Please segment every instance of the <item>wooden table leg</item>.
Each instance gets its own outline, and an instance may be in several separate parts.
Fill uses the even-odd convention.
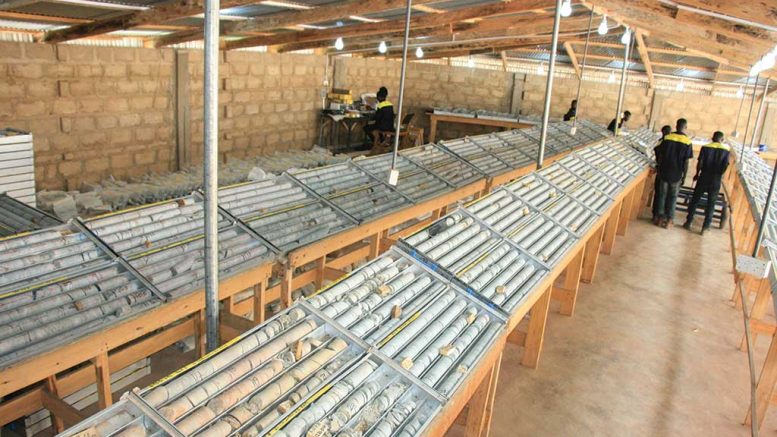
[[[611,254],[613,250],[617,231],[620,213],[622,208],[622,204],[613,210],[605,223],[605,227],[602,245],[601,252],[607,255]]]
[[[633,200],[635,195],[635,191],[633,189],[629,194],[624,197],[619,216],[618,224],[617,229],[617,235],[624,236],[626,235],[627,228],[631,217],[632,205]]]
[[[771,285],[769,279],[760,279],[758,282],[757,294],[753,305],[750,310],[751,335],[752,343],[755,346],[758,334],[753,328],[753,324],[763,319],[769,303],[771,299]],[[744,333],[740,343],[740,351],[747,351],[747,342],[746,337]]]
[[[465,434],[466,437],[486,437],[489,432],[495,394],[501,362],[501,355],[484,378],[473,395],[468,404]]]
[[[639,186],[635,189],[635,193],[634,198],[632,202],[632,207],[631,220],[635,220],[639,218],[641,212],[645,205],[647,205],[647,198],[649,198],[649,188],[648,180],[651,178],[645,178]]]
[[[430,143],[434,143],[436,141],[437,121],[436,117],[433,115],[431,116],[430,117],[430,124],[429,141]]]
[[[253,293],[254,291],[253,300],[253,321],[258,324],[263,322],[265,320],[266,314],[265,315],[266,306],[265,283],[263,279],[263,281],[253,286]]]
[[[763,422],[767,410],[773,395],[775,385],[777,382],[777,332],[774,333],[762,370],[757,383],[756,394],[756,398],[758,427],[760,428]],[[744,423],[750,425],[752,418],[750,409],[749,407],[747,413]]]
[[[293,302],[292,298],[293,280],[294,267],[287,265],[283,265],[283,271],[281,281],[281,304],[283,309],[290,307]]]
[[[527,335],[526,334],[524,354],[520,363],[524,366],[534,368],[538,366],[539,359],[543,343],[550,300],[551,290],[549,287],[536,302],[530,311],[530,317]]]
[[[56,375],[47,378],[46,383],[46,390],[53,395],[58,397],[59,395],[57,384]],[[54,429],[57,433],[61,433],[65,428],[63,420],[57,415],[52,411],[50,411],[51,416]]]
[[[109,406],[112,405],[112,396],[109,364],[107,352],[102,352],[93,359],[96,375],[96,386],[98,397],[98,404],[101,410]]]
[[[575,257],[570,262],[565,270],[563,282],[561,286],[553,286],[552,293],[558,297],[561,302],[559,313],[563,315],[572,316],[575,308],[582,270],[584,254],[584,250],[580,249]]]
[[[367,260],[370,261],[376,258],[380,254],[380,249],[381,233],[379,232],[369,237],[369,252]]]
[[[195,354],[197,358],[204,356],[206,349],[206,335],[205,331],[206,327],[205,320],[205,313],[203,309],[193,314],[195,333],[194,332],[195,348]]]
[[[581,281],[585,283],[592,283],[594,278],[602,245],[602,244],[605,227],[603,224],[590,238],[586,243],[584,251],[583,268],[581,274]]]
[[[322,288],[324,280],[326,267],[326,254],[320,258],[316,260],[315,268],[316,270],[316,275],[315,284],[317,289]]]

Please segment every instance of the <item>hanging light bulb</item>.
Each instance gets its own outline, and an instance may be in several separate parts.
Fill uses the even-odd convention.
[[[742,98],[744,95],[744,91],[742,87],[738,88],[738,89],[736,93],[736,97],[738,98]]]
[[[630,43],[631,33],[629,29],[627,28],[626,28],[621,38],[621,43],[625,45],[629,44]]]
[[[680,79],[682,80],[676,85],[676,90],[679,91],[683,91],[684,89],[684,79]]]
[[[615,75],[613,71],[611,71],[609,76],[608,77],[607,82],[611,84],[615,82],[616,78],[615,79]]]
[[[378,49],[379,53],[384,54],[387,52],[387,45],[385,41],[381,41],[378,47]]]
[[[571,0],[565,0],[562,5],[561,8],[560,12],[561,16],[565,17],[569,17],[572,13],[572,9]]]
[[[471,56],[470,56],[467,61],[467,66],[470,68],[474,68],[475,64],[475,63]]]
[[[343,50],[344,46],[344,42],[342,38],[343,37],[338,37],[335,42],[335,48],[338,50]]]
[[[416,57],[420,59],[421,58],[423,58],[424,54],[424,52],[422,48],[420,47],[418,47],[415,52]]]
[[[762,69],[764,70],[768,70],[774,67],[775,66],[775,62],[777,58],[774,52],[768,52],[762,59]]]
[[[541,62],[538,66],[536,71],[538,75],[540,75],[544,74],[543,62],[542,64]]]
[[[608,32],[607,16],[605,15],[604,15],[597,30],[599,35],[606,35]]]

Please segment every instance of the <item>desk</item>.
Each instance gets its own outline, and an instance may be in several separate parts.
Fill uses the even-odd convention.
[[[428,113],[430,120],[430,125],[429,142],[434,143],[436,139],[437,122],[443,122],[465,124],[471,124],[475,125],[499,127],[507,129],[516,129],[529,128],[534,126],[534,124],[525,122],[493,119],[472,117],[443,114]]]
[[[337,153],[341,151],[339,146],[336,144],[337,136],[337,127],[342,124],[346,130],[346,136],[345,151],[350,151],[352,135],[353,131],[358,124],[365,124],[371,119],[371,113],[365,112],[355,116],[348,116],[344,114],[338,114],[322,113],[322,120],[319,138],[319,143],[323,143],[324,126],[328,121],[332,127],[330,133],[330,143],[333,153]]]

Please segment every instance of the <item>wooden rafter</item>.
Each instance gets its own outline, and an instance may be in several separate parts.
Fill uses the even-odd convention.
[[[713,68],[696,66],[692,66],[676,63],[652,61],[652,66],[663,67],[708,72],[712,72],[719,71],[720,74],[725,74],[739,76],[747,76],[748,72],[743,72],[719,68]],[[609,61],[622,61],[621,57],[591,54],[589,53],[587,58]]]
[[[404,26],[404,19],[397,19],[374,23],[367,23],[330,29],[316,30],[279,34],[266,37],[252,37],[226,43],[226,49],[231,49],[267,45],[277,45],[306,42],[331,40],[340,37],[351,37],[363,35],[377,35],[402,30]],[[521,12],[554,3],[547,0],[529,0],[524,1],[492,3],[480,6],[465,8],[439,14],[428,14],[417,17],[411,19],[411,28],[436,27],[478,17]]]
[[[743,0],[739,1],[729,0],[679,0],[678,3],[697,8],[716,12],[738,18],[771,26],[777,27],[777,6],[773,1],[759,0]]]
[[[646,0],[587,0],[584,4],[589,7],[596,6],[598,12],[606,13],[636,29],[641,30],[652,37],[658,38],[670,43],[703,53],[710,59],[725,58],[732,64],[746,69],[761,56],[760,49],[745,41],[720,35],[711,29],[696,25],[680,23],[674,18],[676,11],[662,3]]]
[[[294,10],[256,17],[252,19],[238,22],[222,23],[220,31],[220,35],[247,34],[258,32],[264,32],[285,27],[334,20],[354,15],[360,15],[400,8],[406,5],[406,0],[346,0],[339,2],[305,10]],[[203,39],[202,28],[194,31],[175,33],[158,39],[155,44],[158,47]],[[418,6],[433,0],[415,0]]]
[[[581,70],[577,58],[576,54],[571,43],[567,41],[563,45],[566,52],[572,64],[578,78],[581,79]]]
[[[676,13],[675,17],[678,22],[697,26],[701,26],[713,29],[718,33],[733,38],[741,39],[755,44],[764,45],[772,45],[777,44],[777,34],[768,31],[762,28],[737,23],[719,18],[703,15],[680,9]]]
[[[642,32],[638,31],[635,33],[635,37],[639,54],[643,64],[645,68],[648,79],[649,87],[652,88],[655,86],[655,82],[653,74],[653,70],[650,58],[648,52],[646,44],[645,44]]]

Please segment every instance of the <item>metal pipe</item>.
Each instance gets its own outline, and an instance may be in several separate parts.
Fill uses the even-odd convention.
[[[624,47],[624,58],[621,73],[621,82],[620,82],[615,121],[615,130],[614,135],[617,135],[620,129],[622,113],[622,108],[626,85],[626,77],[630,56],[630,49],[633,36],[631,34]]]
[[[573,120],[573,132],[576,132],[577,121],[579,113],[580,106],[580,102],[579,102],[586,64],[588,50],[592,25],[594,14],[594,9],[592,6],[590,13],[588,27],[588,31],[586,37],[582,62],[580,69],[580,75],[578,87],[576,95],[576,99],[577,105],[575,116]]]
[[[736,118],[735,125],[735,127],[732,133],[733,138],[734,137],[738,137],[738,130],[739,120],[744,101],[746,97],[747,82],[744,87],[742,89],[742,96],[740,99],[740,103]],[[749,77],[748,80],[749,82]]]
[[[756,137],[760,128],[762,114],[766,97],[768,93],[768,88],[770,83],[770,79],[768,76],[764,86],[761,101],[759,107],[756,118],[752,137],[751,138],[750,148],[752,149],[755,146],[757,146],[756,141]]]
[[[537,159],[537,169],[542,168],[544,158],[544,154],[547,140],[547,132],[550,113],[551,98],[552,94],[553,78],[555,70],[555,63],[558,47],[559,31],[560,25],[562,0],[556,0],[552,38],[551,50],[548,68],[545,95],[540,141]]]
[[[748,114],[747,120],[745,128],[745,135],[742,142],[741,152],[744,152],[744,148],[747,142],[747,137],[749,130],[749,125],[751,118],[756,95],[758,81],[760,77],[760,74],[756,76],[753,86],[753,93]]]
[[[220,0],[206,0],[204,15],[204,168],[204,199],[205,267],[206,345],[208,352],[219,347],[219,301],[218,296],[219,282],[218,259],[218,152],[218,84],[219,52],[219,11]]]
[[[400,137],[402,115],[404,94],[404,89],[406,74],[408,43],[410,28],[410,23],[412,8],[412,0],[407,0],[405,19],[405,25],[403,41],[403,47],[399,91],[399,95],[396,120],[396,126],[391,164],[391,170],[389,178],[390,185],[396,185],[396,163]]]
[[[761,219],[759,225],[757,236],[752,255],[754,258],[758,256],[759,248],[760,248],[769,213],[775,188],[777,184],[777,160],[773,169],[769,190],[766,199]]]

